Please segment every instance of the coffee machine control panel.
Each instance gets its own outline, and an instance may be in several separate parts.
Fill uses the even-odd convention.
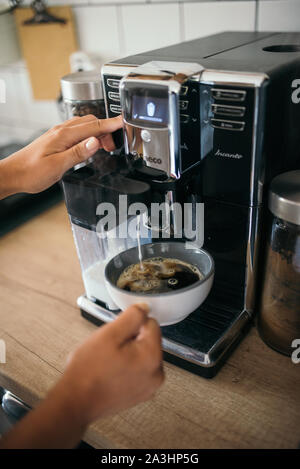
[[[254,161],[255,149],[261,143],[256,139],[257,133],[257,125],[256,121],[258,113],[263,121],[260,96],[260,84],[265,79],[259,75],[246,75],[240,74],[236,75],[232,72],[222,73],[206,71],[202,74],[199,87],[201,104],[200,114],[201,122],[201,135],[206,137],[201,139],[201,158],[205,175],[202,186],[204,196],[230,203],[251,204],[256,205],[260,200],[261,194],[255,188],[259,185],[258,177],[260,161]]]
[[[135,69],[121,80],[119,91],[120,95],[120,102],[125,126],[124,131],[125,149],[126,153],[143,159],[145,166],[161,171],[171,178],[178,179],[184,170],[188,169],[182,160],[181,149],[181,127],[184,120],[189,121],[188,108],[189,102],[187,98],[188,88],[187,82],[190,76],[193,76],[201,71],[201,66],[197,64],[169,62],[150,62]],[[196,155],[197,161],[191,161],[189,166],[193,166],[199,159]]]

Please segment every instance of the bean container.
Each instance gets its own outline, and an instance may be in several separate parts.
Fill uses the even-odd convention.
[[[101,119],[106,118],[105,106],[103,97],[100,72],[92,71],[82,71],[80,72],[72,73],[65,76],[61,79],[61,87],[64,104],[65,118],[68,119],[78,116],[82,116],[92,114]]]
[[[269,195],[270,225],[266,248],[266,260],[260,309],[258,320],[258,329],[263,340],[274,349],[289,356],[294,349],[296,339],[300,339],[300,169],[277,176],[271,183]]]

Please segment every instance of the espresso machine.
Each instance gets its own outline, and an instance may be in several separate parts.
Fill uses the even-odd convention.
[[[77,300],[83,316],[97,324],[113,320],[119,311],[107,292],[104,281],[105,264],[115,255],[136,245],[138,240],[127,234],[128,223],[136,227],[142,217],[144,230],[140,241],[144,244],[170,238],[203,246],[215,259],[215,277],[213,287],[206,301],[184,321],[162,328],[164,354],[167,360],[205,377],[213,377],[251,325],[259,294],[259,265],[263,255],[265,196],[270,180],[280,172],[300,168],[300,105],[295,97],[300,76],[300,33],[227,32],[124,58],[103,66],[101,76],[107,117],[112,117],[122,113],[125,129],[114,134],[117,150],[111,154],[99,152],[85,165],[67,172],[63,179],[65,198],[81,266],[86,293]],[[187,217],[192,228],[188,233],[178,230],[178,213],[171,209],[168,221],[160,219],[154,223],[147,210],[153,204],[188,206]]]

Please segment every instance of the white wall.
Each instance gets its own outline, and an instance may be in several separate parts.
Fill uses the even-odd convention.
[[[101,62],[127,55],[218,32],[225,30],[291,30],[300,31],[300,0],[235,0],[231,1],[223,0],[195,1],[153,0],[48,0],[48,5],[71,4],[74,12],[80,49],[98,55]],[[33,101],[25,64],[21,62],[10,66],[0,66],[0,78],[5,80],[7,87],[7,104],[0,104],[0,145],[11,140],[25,140],[40,129],[49,127],[61,120],[55,102]],[[31,1],[26,0],[25,4]]]
[[[268,31],[300,31],[300,0],[263,0],[259,2],[258,15],[258,29]]]

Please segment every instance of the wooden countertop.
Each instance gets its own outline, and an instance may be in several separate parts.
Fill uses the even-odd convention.
[[[293,365],[290,359],[270,350],[259,338],[254,327],[216,377],[210,381],[166,363],[166,382],[153,400],[113,417],[98,421],[88,429],[84,440],[99,448],[297,448],[300,443],[300,365]],[[80,269],[64,204],[60,204],[0,239],[0,339],[5,339],[7,351],[7,363],[0,365],[0,385],[8,389],[32,406],[36,405],[62,373],[68,354],[94,330],[95,326],[82,318],[76,305],[76,299],[83,291]]]

